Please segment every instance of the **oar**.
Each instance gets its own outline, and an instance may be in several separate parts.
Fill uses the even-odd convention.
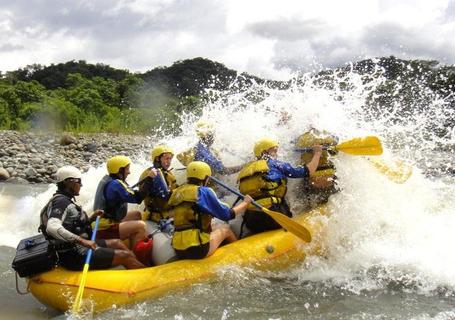
[[[72,308],[72,312],[73,314],[77,314],[79,312],[81,304],[87,275],[92,255],[93,250],[89,248],[87,255],[80,283],[74,303]],[[96,218],[95,226],[93,232],[92,231],[91,241],[95,241],[100,218],[99,214]]]
[[[334,149],[348,154],[355,155],[381,155],[383,151],[381,143],[378,137],[374,136],[367,136],[365,137],[361,137],[355,138],[333,146],[324,146],[323,149],[326,150]],[[295,151],[302,152],[312,152],[314,148],[309,147],[305,148],[294,149]]]
[[[281,226],[288,231],[292,233],[306,242],[311,242],[311,234],[308,229],[298,223],[285,215],[281,213],[270,210],[253,201],[252,204],[256,207],[261,210],[268,215],[274,220]],[[245,196],[238,191],[226,185],[222,182],[216,178],[210,175],[210,180],[225,188],[239,197],[243,199]]]
[[[396,183],[401,184],[405,182],[409,179],[413,172],[413,167],[399,160],[395,161],[390,165],[386,164],[385,159],[372,158],[368,158],[369,162],[382,174],[384,175],[390,180]]]

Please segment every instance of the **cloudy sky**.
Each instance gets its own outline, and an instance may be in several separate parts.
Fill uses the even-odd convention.
[[[233,69],[271,78],[283,78],[296,70],[304,71],[342,65],[348,62],[368,58],[393,55],[402,58],[418,58],[438,60],[445,64],[455,64],[455,0],[237,0],[0,0],[0,71],[4,72],[37,63],[45,65],[73,60],[85,60],[91,63],[102,63],[136,72],[142,72],[158,66],[167,66],[176,61],[200,56],[220,62]]]

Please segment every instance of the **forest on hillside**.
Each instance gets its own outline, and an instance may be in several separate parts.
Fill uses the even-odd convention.
[[[90,64],[84,61],[70,61],[48,66],[32,65],[0,75],[0,129],[87,132],[108,132],[141,134],[160,127],[168,131],[179,126],[179,115],[183,112],[199,113],[207,97],[205,89],[211,88],[217,90],[245,90],[251,86],[258,84],[280,89],[287,89],[295,79],[285,82],[267,80],[226,68],[223,64],[202,58],[174,62],[170,67],[159,67],[143,73],[133,73],[127,70],[116,69],[104,64]],[[338,79],[348,72],[355,72],[363,75],[366,82],[379,72],[386,80],[376,91],[366,103],[367,107],[380,110],[397,101],[405,106],[411,103],[416,107],[415,92],[417,82],[455,106],[454,90],[455,86],[455,67],[441,65],[436,61],[414,60],[402,60],[392,57],[370,60],[365,60],[333,70],[323,70],[311,78],[319,86],[343,86],[343,82]],[[428,101],[417,101],[417,107],[424,107]]]

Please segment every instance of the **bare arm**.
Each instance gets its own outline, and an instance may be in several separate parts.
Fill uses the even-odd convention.
[[[248,205],[253,202],[253,199],[248,195],[246,195],[242,202],[237,205],[233,208],[232,209],[236,215],[240,214],[246,211]]]
[[[313,150],[314,154],[312,159],[307,165],[310,175],[314,173],[316,170],[318,166],[321,154],[322,154],[322,147],[319,145],[315,146],[314,145]]]

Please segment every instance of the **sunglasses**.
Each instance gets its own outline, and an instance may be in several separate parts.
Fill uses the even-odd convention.
[[[75,183],[82,184],[82,182],[80,178],[69,178],[65,180],[70,181]]]

